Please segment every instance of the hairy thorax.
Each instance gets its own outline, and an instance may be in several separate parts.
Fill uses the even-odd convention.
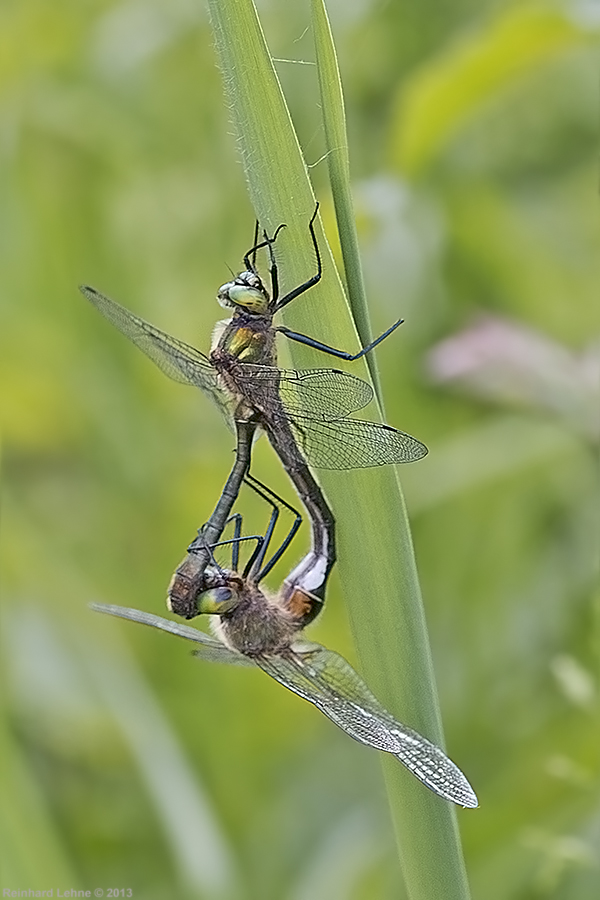
[[[278,653],[290,646],[302,626],[300,621],[290,612],[278,605],[277,600],[269,597],[257,587],[245,585],[238,593],[238,603],[229,611],[221,616],[217,630],[226,644],[246,656],[258,656],[263,654]]]

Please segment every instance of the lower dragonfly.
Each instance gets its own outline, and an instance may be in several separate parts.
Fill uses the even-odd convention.
[[[270,560],[265,561],[278,513],[277,496],[263,486],[262,492],[254,483],[254,488],[274,506],[270,522],[264,536],[241,537],[241,517],[236,518],[236,531],[233,542],[232,569],[224,569],[215,561],[211,546],[211,562],[204,575],[208,590],[199,598],[199,611],[216,617],[213,637],[197,629],[138,610],[113,605],[91,604],[92,609],[160,629],[194,642],[198,646],[193,654],[204,660],[243,666],[256,666],[293,692],[311,703],[352,738],[363,744],[392,754],[429,789],[441,797],[463,807],[474,808],[479,805],[476,795],[462,771],[433,743],[396,719],[381,705],[358,674],[341,655],[319,644],[302,639],[302,628],[315,616],[314,607],[322,602],[306,586],[302,577],[286,579],[284,589],[274,596],[259,586],[261,581],[289,544],[300,520],[299,513],[286,539]],[[244,569],[239,573],[239,543],[253,539],[258,545]],[[314,567],[308,566],[309,581],[314,581]]]
[[[198,614],[196,599],[202,588],[203,573],[209,561],[208,546],[219,538],[219,532],[230,513],[244,472],[249,470],[252,439],[258,429],[264,430],[287,471],[310,517],[315,552],[324,554],[328,573],[336,560],[331,511],[307,464],[326,469],[348,469],[410,462],[424,457],[428,448],[413,437],[387,425],[347,417],[367,405],[374,396],[368,383],[343,371],[331,369],[288,370],[277,367],[275,343],[276,332],[345,361],[359,359],[375,347],[401,323],[401,319],[359,352],[352,355],[282,326],[273,326],[273,317],[288,304],[317,284],[322,275],[322,264],[314,227],[318,204],[308,225],[318,271],[303,283],[280,297],[278,270],[273,248],[281,227],[254,244],[244,257],[245,271],[219,289],[218,302],[233,311],[233,316],[216,327],[210,356],[160,330],[91,287],[82,285],[81,291],[97,310],[151,358],[170,378],[199,387],[217,406],[237,431],[238,443],[236,470],[232,472],[212,519],[212,532],[205,544],[195,545],[177,571],[169,591],[169,609],[189,619]],[[264,247],[269,252],[271,285],[268,291],[256,268],[256,252]],[[323,545],[326,533],[332,536],[328,546]]]

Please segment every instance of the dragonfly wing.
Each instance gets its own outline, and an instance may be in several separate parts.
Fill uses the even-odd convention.
[[[288,413],[318,420],[337,419],[366,406],[373,399],[373,390],[367,382],[348,373],[337,369],[309,369],[305,370],[279,369],[275,367],[246,364],[243,367],[245,373],[244,377],[259,393],[263,384],[263,389],[268,395],[269,387],[273,383],[278,389],[279,397]]]
[[[344,658],[332,651],[317,645],[317,649],[295,650],[286,655],[261,656],[256,662],[262,669],[290,690],[312,703],[350,736],[363,744],[391,753],[431,790],[443,798],[466,807],[476,807],[479,801],[463,773],[439,748],[413,730],[397,721],[377,700],[360,677]]]
[[[217,373],[206,356],[190,345],[177,339],[155,327],[90,286],[81,285],[80,290],[105,318],[142,350],[163,372],[173,380],[198,387],[214,401],[229,421],[231,415],[227,398],[219,386]]]
[[[298,443],[309,463],[318,468],[342,470],[411,462],[423,458],[428,451],[426,446],[415,438],[392,427],[384,424],[347,418],[318,422],[297,416],[292,422]]]
[[[224,645],[216,642],[214,646],[204,645],[200,648],[193,651],[194,656],[208,662],[212,662],[237,666],[242,667],[256,667],[254,660],[249,657],[230,649]]]
[[[176,622],[136,609],[123,607],[116,605],[91,603],[90,608],[95,611],[134,621],[190,640],[200,645],[194,652],[196,656],[209,661],[225,663],[236,665],[254,665],[252,660],[228,648],[220,641],[192,627]]]

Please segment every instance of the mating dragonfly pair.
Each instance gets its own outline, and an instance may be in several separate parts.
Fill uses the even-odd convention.
[[[332,369],[287,370],[277,367],[275,340],[277,333],[347,361],[363,357],[401,324],[401,319],[359,352],[352,355],[272,322],[276,313],[319,282],[323,271],[314,226],[318,206],[308,226],[317,263],[315,275],[280,298],[274,245],[282,226],[270,237],[264,232],[244,257],[245,271],[219,289],[218,301],[233,312],[232,318],[216,327],[217,338],[209,356],[157,329],[92,288],[80,288],[93,305],[173,379],[200,387],[218,406],[236,433],[236,460],[212,516],[192,542],[169,587],[169,609],[187,619],[203,613],[217,617],[216,639],[186,626],[142,612],[113,606],[95,605],[94,609],[154,626],[197,642],[200,658],[237,664],[257,665],[282,684],[309,701],[356,740],[392,753],[435,793],[462,806],[475,807],[478,800],[464,775],[435,745],[394,719],[378,702],[357,674],[341,656],[319,645],[301,641],[301,631],[321,610],[328,578],[336,558],[334,516],[308,466],[342,469],[415,461],[427,453],[426,447],[414,438],[387,425],[350,418],[350,414],[366,406],[373,397],[369,384],[343,371]],[[259,584],[288,547],[301,522],[299,514],[282,545],[266,560],[281,500],[249,474],[252,443],[259,429],[264,430],[285,468],[307,512],[312,531],[311,550],[287,577],[276,597],[270,597]],[[230,514],[244,481],[273,506],[273,513],[264,537],[243,537],[241,516]],[[215,560],[213,548],[223,543],[232,544],[232,569],[223,569]],[[256,256],[264,248],[269,256],[270,292],[257,271]],[[239,544],[252,539],[257,545],[243,571],[239,573]],[[229,521],[235,521],[234,539],[223,542],[221,536]]]

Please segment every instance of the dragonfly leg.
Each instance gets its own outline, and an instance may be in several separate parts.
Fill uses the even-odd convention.
[[[214,556],[213,551],[219,544],[218,542],[214,543],[209,543],[205,533],[210,523],[207,522],[199,528],[196,538],[190,544],[187,549],[187,554],[195,554],[202,553],[207,554],[208,558],[207,562],[215,566],[221,574],[224,574],[224,570],[219,564]],[[228,520],[228,522],[236,518],[236,532],[238,528],[237,516],[235,515]],[[239,526],[241,530],[241,515]]]
[[[254,232],[253,245],[252,249],[247,253],[244,259],[246,269],[256,273],[256,256],[257,252],[255,248],[258,243],[259,227],[259,221],[260,220],[256,219]],[[251,262],[249,266],[247,260],[248,261],[251,255]]]
[[[276,304],[279,298],[279,289],[278,268],[273,247],[277,236],[280,230],[283,226],[279,226],[272,239],[269,239],[267,233],[264,231],[264,238],[268,241],[269,263],[269,267],[271,286],[271,303]]]
[[[249,562],[244,573],[245,578],[249,572],[255,572],[252,577],[257,584],[268,574],[281,557],[293,539],[302,522],[302,517],[299,512],[282,498],[253,476],[248,473],[245,479],[247,485],[273,507],[273,511],[265,537],[265,544],[259,551],[258,547],[253,557]],[[292,525],[282,543],[264,566],[263,564],[280,510],[280,506],[287,508],[295,517]]]
[[[225,571],[219,564],[214,556],[213,551],[218,547],[232,545],[232,570],[237,572],[239,565],[239,547],[242,542],[253,541],[257,541],[257,548],[253,552],[253,557],[260,550],[265,540],[265,536],[261,535],[257,535],[241,536],[243,517],[240,513],[235,513],[227,520],[226,525],[233,521],[235,522],[233,538],[229,539],[221,540],[208,544],[204,534],[205,525],[198,530],[198,535],[188,547],[188,553],[193,553],[200,550],[206,550],[210,556],[210,562],[218,569],[221,574],[226,575]]]
[[[391,326],[384,332],[357,353],[354,354],[336,349],[313,338],[304,334],[295,332],[284,326],[278,326],[275,330],[283,334],[290,339],[346,361],[354,361],[366,355],[401,325],[404,320],[400,319]]]
[[[258,250],[267,247],[269,248],[271,263],[273,262],[273,256],[271,250],[272,246],[275,242],[280,231],[286,227],[285,223],[280,224],[271,238],[265,231],[263,240],[257,243],[258,231],[258,220],[256,224],[254,245],[250,248],[244,256],[244,263],[246,270],[258,274],[256,271],[256,254]]]
[[[211,551],[218,547],[222,546],[233,545],[232,556],[232,570],[236,572],[238,571],[239,552],[236,557],[234,562],[234,553],[242,542],[255,541],[258,547],[253,551],[252,558],[261,549],[265,541],[265,536],[261,535],[251,535],[247,536],[239,536],[229,539],[222,540],[217,542],[210,547]],[[223,572],[223,571],[215,561],[215,565]]]
[[[240,513],[234,513],[225,521],[225,528],[232,522],[235,522],[234,529],[234,536],[231,541],[232,549],[232,570],[236,572],[238,571],[239,559],[239,546],[241,539],[243,518]],[[226,542],[216,542],[211,545],[211,550],[214,550],[216,546],[219,546]],[[190,548],[188,548],[189,553]]]
[[[243,572],[243,578],[254,580],[254,572],[260,569],[270,543],[279,515],[279,508],[273,505],[273,507],[268,525],[264,535],[261,539],[247,563]]]
[[[278,311],[302,294],[317,284],[320,280],[322,276],[322,261],[314,228],[314,224],[319,208],[319,203],[317,202],[313,215],[309,223],[309,229],[317,264],[317,270],[315,274],[305,282],[286,294],[272,306],[273,313]]]
[[[197,535],[187,548],[187,552],[191,552],[209,546],[204,533],[211,523],[206,521],[197,531]],[[239,539],[242,529],[243,516],[239,513],[234,513],[225,520],[223,531],[231,522],[235,522],[234,531],[234,537]],[[213,547],[218,545],[218,541],[209,545]]]
[[[239,571],[239,549],[242,542],[256,541],[256,546],[244,569],[244,579],[251,573],[255,573],[252,577],[257,584],[268,574],[290,544],[301,524],[302,518],[298,511],[273,491],[249,473],[243,478],[246,484],[272,507],[270,522],[264,535],[252,535],[242,537],[243,516],[239,513],[232,514],[225,522],[225,528],[230,522],[235,522],[233,538],[209,543],[204,532],[211,523],[206,523],[198,530],[198,535],[188,547],[188,553],[204,552],[209,554],[211,561],[222,574],[223,570],[214,557],[213,551],[216,547],[232,545],[232,571]],[[287,508],[295,517],[292,525],[283,541],[264,567],[263,563],[269,547],[279,516],[281,506]]]
[[[239,548],[242,531],[242,515],[238,513],[234,513],[229,519],[229,522],[233,520],[235,521],[234,532],[234,543],[232,543],[232,568],[237,573],[239,564]]]

